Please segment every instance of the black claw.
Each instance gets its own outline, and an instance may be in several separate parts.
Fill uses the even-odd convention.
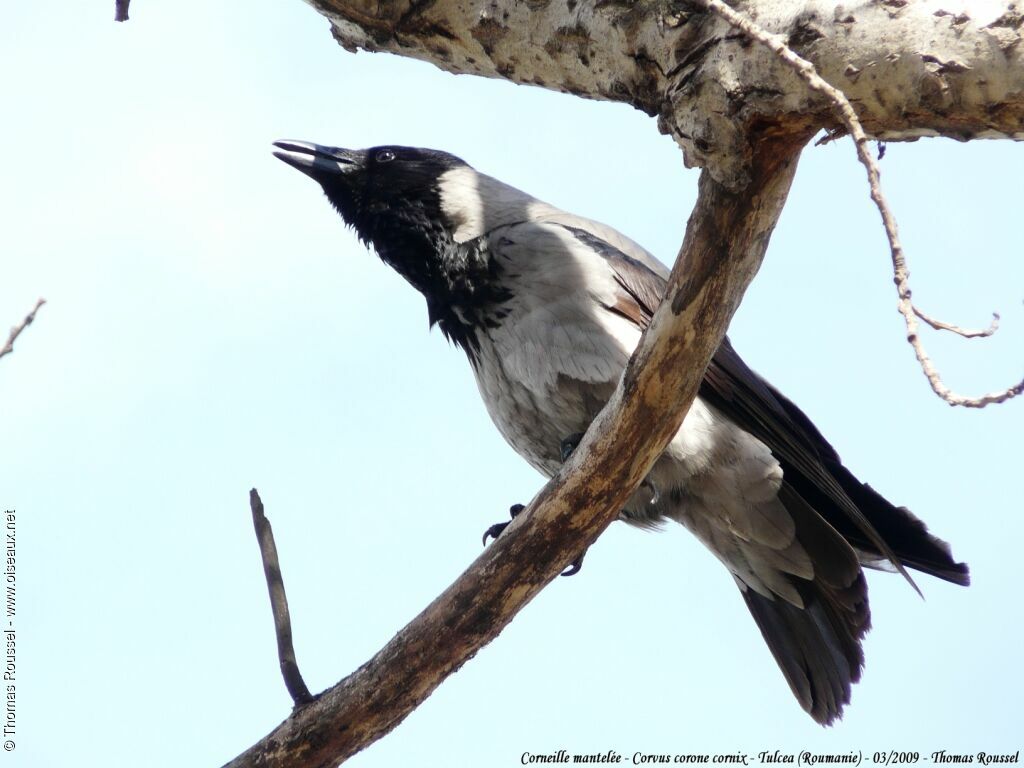
[[[511,522],[504,522],[502,523],[497,523],[489,527],[484,533],[482,539],[483,546],[486,546],[489,537],[496,539]],[[515,504],[510,507],[509,512],[511,518],[514,519],[526,508],[523,504]]]
[[[496,539],[510,523],[498,523],[491,526],[487,529],[485,531],[482,538],[482,544],[486,546],[490,537]]]
[[[580,432],[571,435],[563,439],[560,444],[560,452],[561,460],[563,463],[569,458],[584,436],[584,432]]]
[[[485,547],[489,538],[496,539],[510,525],[511,521],[494,524],[485,531],[482,538],[482,542]],[[582,432],[563,441],[562,450],[565,455],[563,460],[569,456],[582,437]],[[563,576],[573,576],[581,570],[582,564],[586,551],[572,562],[567,569],[559,575]],[[514,504],[509,509],[510,517],[514,520],[526,507],[522,504]],[[568,451],[565,450],[568,443]]]
[[[560,574],[561,576],[566,577],[575,575],[581,570],[584,557],[586,553],[586,551],[574,560],[567,569]]]

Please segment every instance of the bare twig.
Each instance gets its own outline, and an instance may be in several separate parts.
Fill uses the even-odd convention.
[[[998,326],[997,321],[984,332],[968,332],[953,325],[931,319],[916,309],[913,303],[906,260],[898,236],[895,218],[881,190],[879,169],[868,148],[869,140],[851,104],[843,92],[830,84],[821,77],[812,63],[799,56],[778,36],[770,33],[719,0],[699,0],[704,6],[753,39],[771,49],[803,79],[810,88],[826,96],[853,139],[858,157],[867,170],[871,197],[880,213],[890,246],[894,277],[899,299],[898,308],[905,320],[908,341],[913,348],[918,361],[934,392],[950,405],[979,408],[990,404],[1003,402],[1024,393],[1024,380],[1004,390],[972,398],[953,392],[945,385],[924,348],[919,335],[918,316],[935,329],[951,331],[965,337],[989,336]]]
[[[847,130],[842,127],[832,127],[824,129],[824,135],[816,141],[814,145],[815,147],[827,145],[842,138],[848,134]]]
[[[250,492],[250,503],[254,526],[260,549],[274,620],[280,666],[286,687],[294,702],[296,709],[314,700],[305,683],[298,668],[292,641],[292,634],[288,604],[271,525],[264,513],[264,507],[257,490],[253,488]]]
[[[928,315],[915,306],[913,308],[916,315],[923,321],[935,330],[945,330],[956,334],[965,338],[970,338],[987,337],[993,335],[999,328],[1000,315],[997,313],[993,313],[993,318],[990,324],[984,329],[976,330],[964,329],[958,326],[939,320]]]
[[[21,323],[11,328],[8,339],[4,346],[0,350],[0,358],[13,352],[13,347],[14,343],[18,337],[25,329],[29,325],[34,321],[36,313],[46,302],[44,298],[39,298],[34,307]]]
[[[129,20],[128,12],[130,0],[116,0],[115,7],[115,21],[122,22]]]

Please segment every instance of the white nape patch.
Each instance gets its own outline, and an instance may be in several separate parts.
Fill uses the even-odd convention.
[[[438,182],[442,211],[452,224],[455,242],[463,243],[492,231],[498,227],[527,222],[537,223],[550,222],[583,230],[605,241],[629,256],[640,261],[661,277],[668,278],[669,269],[639,244],[605,224],[560,209],[511,186],[466,166],[450,170],[441,175]]]
[[[526,221],[533,221],[561,211],[511,186],[491,177],[479,173],[470,167],[460,167],[444,172],[438,181],[442,212],[452,222],[455,242],[463,243],[480,236],[500,226]]]

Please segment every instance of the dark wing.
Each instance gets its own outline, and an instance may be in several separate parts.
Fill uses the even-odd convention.
[[[952,582],[965,585],[970,582],[967,565],[953,561],[949,544],[928,533],[925,524],[904,507],[895,507],[869,486],[860,482],[843,466],[837,453],[803,412],[787,398],[747,367],[726,338],[716,353],[700,389],[701,397],[767,444],[782,465],[784,477],[802,497],[857,549],[869,556],[890,561],[910,580],[903,569],[904,565]]]
[[[826,725],[839,717],[864,664],[861,640],[871,625],[866,583],[858,560],[874,564],[881,559],[890,561],[913,584],[903,565],[961,584],[968,583],[968,567],[953,560],[948,545],[928,533],[924,524],[904,508],[897,508],[858,480],[841,464],[837,453],[801,410],[745,365],[726,338],[710,362],[699,391],[700,398],[769,447],[784,471],[778,497],[794,522],[797,539],[813,564],[813,579],[790,578],[803,603],[803,609],[784,599],[764,597],[737,579],[742,595],[769,648],[801,706],[817,721]],[[574,236],[609,264],[622,291],[610,309],[645,329],[664,294],[667,281],[640,260],[630,257],[591,232],[570,228]]]
[[[593,252],[603,258],[612,269],[617,283],[622,290],[617,302],[608,309],[632,321],[638,328],[645,329],[648,325],[665,292],[667,281],[639,260],[626,254],[603,239],[589,232],[575,227],[564,226],[575,238]]]
[[[826,725],[840,716],[844,705],[849,702],[852,684],[859,679],[863,662],[861,640],[870,625],[866,583],[856,554],[842,536],[790,487],[785,476],[778,497],[792,521],[798,550],[805,553],[813,569],[807,578],[783,576],[797,599],[762,596],[738,577],[734,578],[751,614],[798,702],[817,721]],[[633,321],[640,329],[647,326],[665,291],[665,280],[634,258],[629,257],[592,233],[573,230],[574,237],[608,262],[621,289],[614,304],[607,309]],[[707,543],[715,551],[716,544]]]
[[[870,559],[888,560],[913,584],[903,565],[964,585],[969,581],[967,566],[954,561],[947,543],[929,534],[925,525],[905,508],[893,506],[869,486],[860,483],[842,464],[836,452],[802,411],[744,363],[726,338],[712,359],[699,390],[699,397],[767,445],[782,465],[785,480],[835,529]],[[665,291],[667,281],[637,259],[630,257],[594,234],[567,226],[576,238],[607,260],[624,292],[611,310],[633,321],[639,328],[646,328]]]

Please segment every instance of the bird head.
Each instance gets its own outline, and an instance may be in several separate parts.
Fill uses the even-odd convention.
[[[365,242],[378,246],[384,244],[396,229],[434,230],[449,223],[442,212],[440,181],[449,171],[469,167],[462,159],[441,151],[399,146],[383,146],[359,150],[353,150],[297,141],[276,141],[274,155],[317,181],[341,216]]]
[[[317,181],[336,210],[363,242],[373,246],[380,256],[425,295],[435,290],[437,281],[443,278],[439,257],[452,248],[458,224],[446,213],[442,198],[442,181],[449,172],[463,169],[473,172],[463,160],[442,151],[399,146],[382,146],[359,150],[353,150],[297,141],[276,141],[274,155]]]
[[[426,297],[431,323],[439,322],[446,335],[462,343],[460,326],[469,324],[470,305],[492,302],[506,296],[503,287],[491,285],[495,270],[475,241],[493,225],[506,219],[523,220],[530,196],[478,173],[458,157],[442,151],[399,146],[381,146],[357,151],[297,141],[276,141],[274,155],[319,182],[333,206],[364,243],[372,246],[381,257]]]

